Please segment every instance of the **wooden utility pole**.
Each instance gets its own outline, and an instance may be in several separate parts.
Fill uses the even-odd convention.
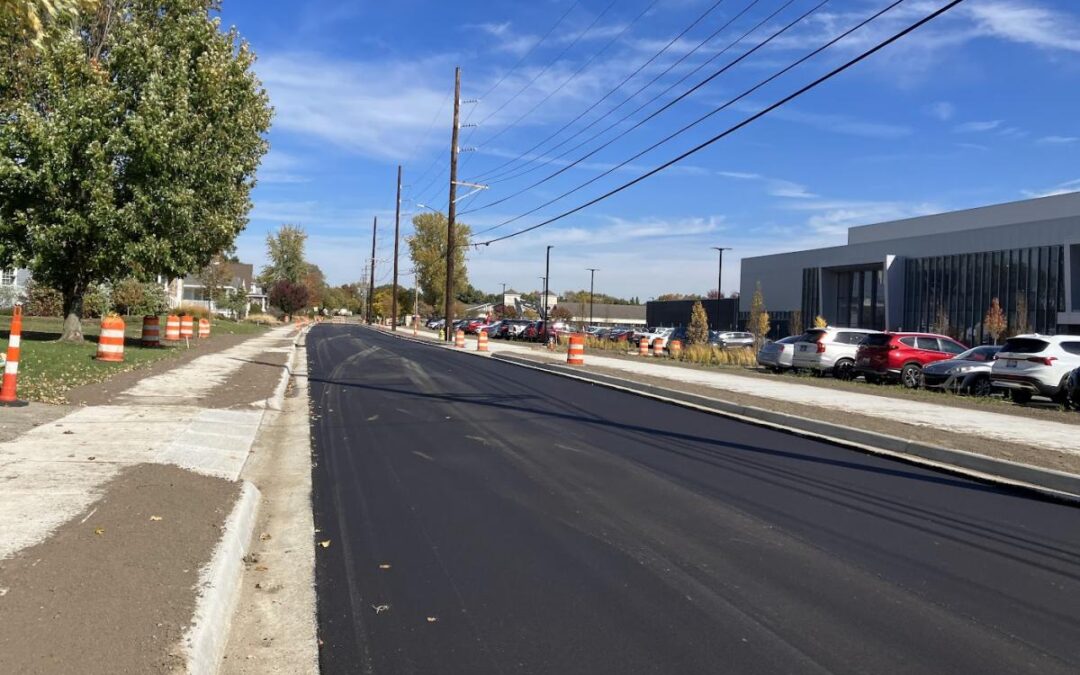
[[[399,246],[400,211],[401,201],[402,173],[402,166],[398,164],[397,179],[397,198],[395,212],[393,275],[392,318],[391,330],[395,332],[397,328],[398,310],[398,268]]]
[[[377,215],[373,219],[372,250],[370,264],[370,278],[367,308],[368,320],[369,326],[374,322],[373,309],[373,300],[375,285],[375,266],[376,244],[377,222]]]
[[[448,342],[454,339],[452,327],[453,321],[454,281],[455,233],[457,173],[457,161],[459,152],[460,104],[460,88],[461,72],[460,67],[455,67],[454,102],[451,145],[449,199],[447,225],[446,266],[445,301],[445,338]]]

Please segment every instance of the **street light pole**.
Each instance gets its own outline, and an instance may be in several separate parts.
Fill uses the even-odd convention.
[[[595,273],[599,268],[587,268],[590,273],[590,292],[589,315],[589,322],[590,328],[594,323],[594,285]]]
[[[716,330],[722,330],[720,322],[721,299],[723,256],[723,251],[732,249],[729,247],[711,247],[719,252],[718,266],[717,300],[716,323]]]
[[[550,270],[550,250],[554,247],[549,244],[546,248],[545,279],[543,303],[544,313],[543,317],[545,334],[544,337],[546,343],[550,330],[550,323],[548,303]]]

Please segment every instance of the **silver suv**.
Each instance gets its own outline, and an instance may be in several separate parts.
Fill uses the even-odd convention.
[[[826,327],[807,330],[795,343],[791,366],[796,369],[806,369],[820,375],[830,372],[839,379],[852,379],[855,375],[855,358],[859,346],[868,335],[881,332],[867,329]]]
[[[1061,403],[1065,400],[1068,377],[1071,371],[1080,366],[1080,336],[1051,336],[1031,334],[1008,338],[998,354],[991,371],[992,386],[1010,391],[1013,402],[1026,403],[1034,396],[1042,396]]]

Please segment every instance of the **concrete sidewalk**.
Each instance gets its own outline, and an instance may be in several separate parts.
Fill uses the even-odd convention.
[[[206,583],[210,555],[219,549],[223,526],[251,528],[255,513],[236,515],[232,506],[245,500],[256,503],[237,483],[255,441],[266,409],[274,403],[276,382],[284,377],[285,367],[276,364],[282,352],[291,352],[297,328],[284,325],[222,351],[202,356],[160,375],[145,378],[119,395],[111,405],[85,406],[0,445],[0,589],[0,615],[24,593],[33,592],[28,581],[22,589],[18,581],[27,576],[26,555],[66,555],[60,541],[84,557],[86,548],[125,526],[132,529],[132,548],[152,538],[153,532],[145,532],[131,524],[121,526],[132,507],[111,512],[116,524],[91,527],[117,498],[116,490],[127,485],[127,504],[141,494],[139,487],[159,486],[163,501],[171,486],[186,484],[194,496],[203,484],[211,506],[197,516],[217,523],[210,551],[200,549],[201,562],[193,567],[191,558],[185,560],[185,574],[199,573],[198,584]],[[213,405],[217,394],[250,378],[244,368],[260,361],[274,369],[274,379],[260,378],[260,393],[231,398],[227,409]],[[123,650],[117,646],[116,662],[107,660],[95,667],[102,672],[119,672],[117,662],[144,669],[152,664],[121,661]],[[76,654],[53,655],[39,663],[41,672],[65,669],[63,658],[81,658]],[[49,617],[6,617],[28,622],[47,634],[56,633]],[[0,671],[13,646],[6,628],[0,635]],[[66,636],[55,641],[57,654],[64,651],[64,646],[86,648],[85,642]],[[153,567],[168,563],[152,559],[154,551],[143,551],[144,559],[126,564]],[[180,492],[172,512],[174,520],[183,521],[185,506]],[[122,585],[101,592],[138,595]],[[184,537],[187,529],[161,526],[160,530]],[[178,589],[195,603],[196,587]],[[72,610],[59,603],[56,616]],[[62,574],[49,584],[69,583]],[[179,643],[166,647],[174,652],[181,651]],[[24,660],[19,667],[38,668]],[[88,545],[82,530],[91,533]],[[248,523],[232,523],[238,516]],[[113,547],[125,543],[112,539]]]
[[[991,440],[1046,449],[1072,456],[1080,456],[1080,444],[1076,440],[1080,430],[1076,425],[1040,420],[1019,418],[1010,415],[845,391],[795,383],[789,379],[765,380],[716,371],[709,371],[666,365],[662,361],[647,357],[636,360],[617,359],[586,352],[586,364],[632,375],[662,378],[676,387],[680,384],[705,387],[718,393],[729,392],[782,402],[796,402],[803,405],[849,414],[867,416],[898,423]],[[512,342],[493,340],[489,342],[490,353],[509,353],[554,363],[565,363],[566,357],[562,350],[550,351]],[[467,341],[467,350],[476,351],[475,338]],[[433,333],[422,331],[424,339],[437,339]]]

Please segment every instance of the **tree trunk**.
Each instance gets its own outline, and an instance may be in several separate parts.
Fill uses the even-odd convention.
[[[72,289],[63,291],[63,312],[64,318],[63,331],[60,338],[62,342],[80,343],[84,341],[81,322],[83,310],[83,293],[81,289]]]

